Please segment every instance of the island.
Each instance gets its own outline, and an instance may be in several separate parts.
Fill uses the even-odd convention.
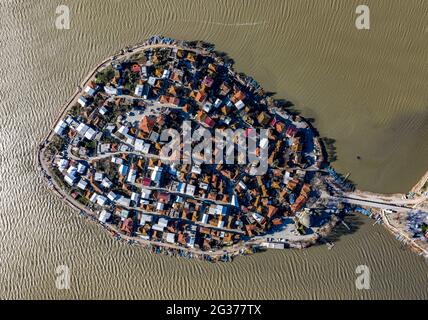
[[[147,247],[152,252],[211,261],[231,261],[233,257],[267,249],[304,248],[317,243],[326,243],[329,250],[335,245],[325,240],[337,223],[347,226],[343,219],[350,212],[360,212],[383,224],[400,240],[408,244],[418,253],[427,257],[428,240],[428,184],[427,173],[409,194],[383,195],[360,191],[345,177],[335,171],[329,164],[329,150],[326,139],[321,138],[311,123],[289,109],[290,102],[276,100],[252,78],[235,71],[233,60],[223,53],[215,51],[214,45],[199,41],[180,41],[160,36],[154,36],[140,44],[126,48],[102,62],[89,74],[66,104],[52,129],[37,149],[37,163],[50,188],[64,201],[83,216],[97,222],[118,240]],[[201,142],[208,136],[213,140],[201,148]],[[171,134],[165,139],[167,132],[177,133],[178,142]]]

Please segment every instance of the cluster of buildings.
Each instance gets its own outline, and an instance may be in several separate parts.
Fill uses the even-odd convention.
[[[64,139],[64,149],[54,158],[53,167],[73,198],[97,212],[99,222],[114,225],[123,233],[146,240],[166,242],[172,245],[207,250],[221,248],[266,232],[273,226],[282,225],[284,216],[293,216],[303,209],[312,196],[312,175],[308,169],[321,167],[324,160],[320,143],[309,126],[298,117],[274,111],[272,102],[254,81],[236,74],[229,63],[218,56],[195,49],[184,50],[176,46],[168,46],[143,50],[124,60],[114,60],[111,65],[97,74],[96,78],[85,87],[72,112],[57,123],[54,132]],[[248,140],[252,130],[269,129],[268,137],[260,141],[254,153],[259,153],[261,148],[268,148],[268,170],[262,175],[253,175],[255,164],[203,164],[167,163],[158,158],[164,142],[160,140],[161,130],[173,128],[180,131],[183,120],[191,121],[193,129],[201,127],[210,130],[243,129]]]

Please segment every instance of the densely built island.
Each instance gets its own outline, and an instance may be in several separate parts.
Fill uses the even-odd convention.
[[[315,129],[301,116],[288,112],[287,104],[276,101],[252,78],[236,72],[233,67],[233,61],[224,54],[216,52],[212,45],[201,42],[186,42],[155,36],[143,43],[123,50],[104,61],[91,72],[67,103],[54,128],[40,145],[38,151],[38,163],[52,190],[83,215],[98,222],[118,239],[148,247],[154,252],[187,257],[196,257],[212,261],[229,261],[234,255],[250,253],[265,248],[302,248],[321,241],[348,212],[361,212],[382,223],[401,240],[411,245],[414,250],[427,256],[428,173],[408,195],[379,195],[356,190],[350,182],[330,167],[325,146]],[[213,148],[194,154],[208,134],[212,140]],[[176,132],[180,138],[174,144],[163,136],[165,132]],[[247,149],[241,150],[242,142]]]

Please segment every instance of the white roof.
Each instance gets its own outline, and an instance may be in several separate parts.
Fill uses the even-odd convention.
[[[115,157],[113,156],[111,160],[111,162],[118,164],[122,164],[123,163],[123,159],[121,158]]]
[[[78,103],[84,107],[87,105],[88,101],[86,98],[82,97],[81,96],[78,100]]]
[[[152,192],[152,190],[148,189],[142,189],[141,195],[143,199],[150,199],[150,196]]]
[[[118,130],[118,132],[124,135],[126,135],[128,133],[129,129],[128,127],[122,125]]]
[[[106,177],[104,177],[101,184],[106,188],[110,188],[112,186],[112,182]]]
[[[153,230],[159,231],[163,232],[163,231],[165,227],[161,225],[157,224],[154,224],[152,227]]]
[[[90,199],[91,202],[95,203],[97,199],[98,195],[98,194],[94,192]]]
[[[201,174],[201,170],[200,166],[195,165],[191,167],[193,168],[192,169],[191,172],[197,174]]]
[[[93,140],[97,134],[97,133],[94,129],[90,128],[88,128],[88,129],[84,135],[88,140]]]
[[[161,168],[157,166],[155,166],[155,167],[151,174],[151,180],[157,183],[160,181],[161,176],[163,168]]]
[[[189,184],[188,186],[187,184],[186,193],[187,194],[193,196],[195,192],[195,186]]]
[[[145,214],[142,214],[140,220],[140,224],[143,225],[147,222],[151,222],[153,218],[153,216]]]
[[[79,134],[83,136],[89,128],[89,126],[88,126],[84,123],[80,123],[76,129],[76,130]]]
[[[54,132],[60,135],[62,135],[63,134],[65,129],[67,128],[67,124],[62,120],[60,120],[56,126],[54,130]]]
[[[95,94],[95,90],[89,86],[87,86],[84,91],[89,95],[92,96]]]
[[[94,178],[95,181],[101,182],[103,180],[104,174],[99,172],[96,172]]]
[[[140,195],[137,193],[133,192],[131,195],[131,200],[137,202],[139,199]]]
[[[68,166],[69,162],[69,160],[67,159],[61,159],[58,161],[58,165],[60,169],[64,169]]]
[[[137,85],[135,89],[135,92],[134,92],[136,96],[142,96],[143,91],[144,87],[143,85]]]
[[[105,205],[107,202],[107,198],[105,196],[99,195],[97,198],[97,203],[100,205]]]
[[[238,198],[236,194],[233,194],[231,202],[232,205],[236,207],[240,207],[239,206]]]
[[[216,214],[219,215],[225,215],[227,211],[227,207],[226,207],[222,205],[217,205],[216,208]]]
[[[135,183],[136,177],[136,173],[138,172],[134,169],[130,169],[130,170],[127,177],[127,182],[131,183]]]
[[[113,87],[109,86],[104,86],[104,90],[107,94],[112,95],[116,95],[117,93],[117,89]]]
[[[112,201],[114,201],[117,197],[117,196],[114,192],[110,191],[107,196],[108,199]]]
[[[170,243],[175,243],[175,234],[173,233],[167,233],[166,236],[166,241]]]
[[[83,179],[81,179],[78,184],[77,187],[82,190],[85,190],[88,184],[88,182]]]
[[[69,176],[74,178],[77,172],[77,168],[74,166],[70,166],[67,171],[67,173]]]
[[[64,179],[70,186],[73,186],[74,182],[74,179],[67,175],[66,176],[65,174]]]
[[[170,74],[170,71],[167,69],[163,71],[162,79],[163,78],[168,78]]]
[[[129,207],[130,205],[130,198],[128,198],[121,196],[117,201],[118,204],[120,205]]]
[[[264,139],[261,139],[260,143],[260,147],[262,148],[266,148],[268,145],[268,139],[266,138],[262,138]]]
[[[104,210],[100,213],[99,220],[99,221],[104,223],[109,219],[111,215],[109,211]]]
[[[135,139],[135,143],[134,145],[135,151],[141,151],[143,153],[148,153],[150,148],[150,143],[148,143],[141,139]]]
[[[217,98],[214,104],[214,107],[217,108],[221,105],[222,101],[221,99]]]
[[[243,181],[240,181],[238,184],[241,188],[245,190],[246,188],[247,190],[247,187]]]
[[[236,108],[239,110],[241,110],[245,105],[243,101],[241,100],[239,100],[239,101],[235,103]]]
[[[108,111],[108,109],[103,106],[99,109],[99,113],[102,115],[105,115]]]
[[[82,163],[78,163],[77,170],[77,171],[79,174],[83,174],[85,171],[87,167]]]
[[[168,220],[165,218],[161,218],[158,220],[158,224],[162,226],[166,227],[168,223]]]
[[[201,223],[206,224],[208,223],[208,215],[207,214],[203,214],[201,221]]]

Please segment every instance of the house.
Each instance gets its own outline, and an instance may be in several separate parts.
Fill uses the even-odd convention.
[[[135,90],[134,94],[139,97],[141,97],[143,94],[144,89],[144,85],[137,85],[135,89]]]
[[[154,117],[150,117],[145,115],[141,121],[139,126],[140,130],[146,133],[146,134],[150,134],[156,122],[156,120]]]
[[[141,214],[140,221],[140,225],[143,225],[147,223],[151,223],[153,219],[153,216],[146,214]]]
[[[208,214],[204,213],[202,217],[201,222],[203,224],[207,224],[208,222],[208,218],[209,218]]]
[[[84,137],[89,140],[94,140],[95,136],[96,138],[97,133],[98,132],[93,129],[89,127],[88,126],[88,130],[85,132]]]
[[[154,169],[151,174],[151,181],[153,181],[158,187],[160,183],[160,181],[162,176],[163,168],[158,166],[155,166]]]
[[[109,189],[112,187],[113,183],[106,177],[105,176],[102,180],[101,184],[104,188]]]
[[[91,88],[93,87],[87,86],[84,91],[86,94],[92,97],[94,96],[96,92],[95,89]]]
[[[87,170],[87,166],[84,164],[83,163],[79,162],[77,168],[77,173],[81,174],[79,175],[85,174],[86,170]]]
[[[104,91],[109,95],[117,95],[118,93],[118,92],[117,88],[109,86],[104,86]]]
[[[97,204],[101,206],[103,206],[107,204],[108,200],[106,197],[102,195],[98,195],[97,198]]]
[[[170,70],[166,69],[163,71],[162,78],[163,79],[168,79],[170,75],[171,71],[170,73]]]
[[[214,104],[214,108],[217,109],[221,106],[222,102],[222,100],[218,98],[217,98]]]
[[[71,186],[75,185],[74,184],[75,178],[73,177],[68,176],[70,175],[66,175],[65,174],[64,179],[67,183],[68,184]]]
[[[99,216],[99,221],[103,223],[107,223],[105,222],[110,219],[111,215],[111,213],[105,210],[102,210]]]
[[[205,101],[206,97],[206,93],[203,91],[201,90],[197,92],[195,99],[197,102],[202,103]]]
[[[67,175],[68,175],[72,178],[74,179],[75,177],[76,179],[77,169],[75,166],[70,166],[67,171]]]
[[[103,106],[99,109],[99,113],[102,115],[106,115],[108,113],[108,109],[104,106]]]
[[[59,135],[63,135],[64,134],[67,127],[68,127],[67,123],[62,120],[60,120],[54,129],[54,132]]]
[[[130,200],[131,202],[130,198],[129,198],[122,196],[117,200],[117,204],[121,206],[128,207],[130,207]]]
[[[130,129],[126,126],[123,126],[123,125],[118,129],[118,133],[119,133],[125,136],[128,134],[129,130]]]
[[[66,169],[69,165],[70,161],[67,159],[60,159],[58,162],[58,167],[60,171],[62,171]]]
[[[94,176],[94,180],[98,182],[101,182],[103,180],[104,176],[104,174],[99,172],[96,172]]]
[[[132,184],[135,183],[136,178],[137,174],[137,170],[133,168],[132,167],[129,171],[128,175],[126,180],[127,182]]]
[[[243,109],[245,106],[244,102],[241,100],[240,100],[235,103],[235,107],[239,110]]]
[[[79,96],[78,102],[82,107],[86,107],[89,103],[88,99],[84,98],[86,97],[81,96],[80,98]]]
[[[140,199],[140,195],[138,193],[132,192],[131,197],[131,202],[132,200],[135,204],[139,204],[138,203]]]
[[[119,216],[121,217],[122,221],[123,221],[129,217],[129,210],[124,209],[123,208],[120,212]]]
[[[95,203],[97,200],[98,195],[95,191],[90,198],[90,202]]]
[[[107,197],[110,201],[114,202],[118,197],[114,192],[110,191],[107,195]]]
[[[111,162],[117,164],[123,164],[124,160],[121,158],[119,158],[114,156],[111,158]]]
[[[89,128],[90,127],[85,124],[86,123],[81,123],[77,126],[76,130],[79,135],[84,136],[86,132]]]
[[[188,184],[186,190],[186,194],[190,196],[194,196],[195,192],[195,186],[190,184]]]
[[[119,168],[119,171],[120,175],[125,176],[127,174],[129,167],[127,165],[121,164]]]
[[[175,233],[166,233],[166,242],[174,244],[175,242]]]

